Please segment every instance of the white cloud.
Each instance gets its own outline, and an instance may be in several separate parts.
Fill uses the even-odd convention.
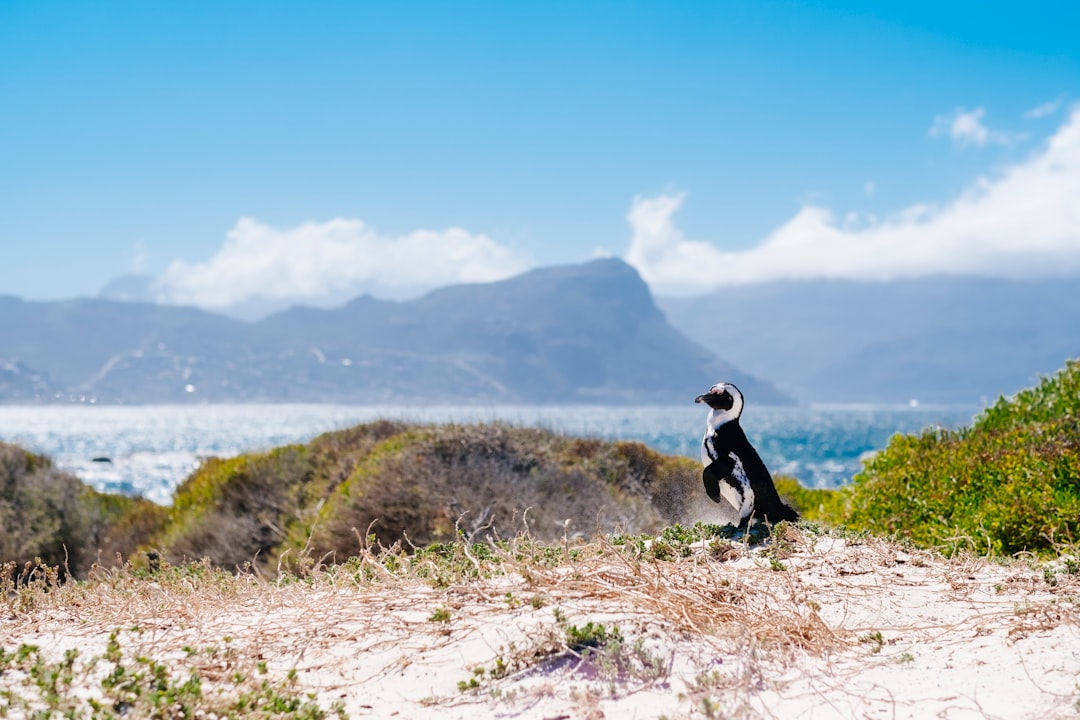
[[[1057,112],[1063,106],[1065,99],[1065,95],[1061,94],[1055,99],[1041,104],[1025,112],[1024,117],[1030,119],[1036,119],[1051,115]]]
[[[692,294],[707,291],[720,285],[753,283],[778,279],[820,277],[880,280],[936,274],[969,274],[1018,277],[1080,273],[1080,135],[1079,107],[1040,150],[993,180],[981,178],[961,196],[946,206],[914,205],[882,221],[860,226],[849,219],[839,224],[828,209],[806,204],[793,218],[770,234],[760,245],[746,251],[724,251],[707,242],[688,240],[671,219],[685,200],[684,194],[635,199],[627,216],[633,233],[626,257],[659,294]]]
[[[528,264],[524,257],[483,235],[472,234],[458,227],[436,231],[420,229],[403,236],[384,236],[357,219],[334,219],[324,222],[309,222],[293,228],[277,228],[251,218],[241,218],[230,231],[222,248],[206,262],[192,264],[175,260],[153,285],[158,301],[222,310],[247,303],[262,303],[279,307],[298,303],[325,305],[340,302],[364,291],[385,297],[403,297],[446,284],[499,280],[524,270]]]
[[[864,194],[868,197],[873,196],[876,190],[876,184],[872,181],[866,181],[863,186]]]
[[[961,108],[956,110],[952,116],[945,115],[936,117],[934,122],[929,131],[929,135],[933,137],[944,135],[950,137],[954,143],[962,147],[969,146],[984,146],[990,144],[1007,144],[1024,139],[1026,136],[1020,133],[1008,133],[989,129],[983,122],[986,111],[982,106],[971,111],[966,111]]]

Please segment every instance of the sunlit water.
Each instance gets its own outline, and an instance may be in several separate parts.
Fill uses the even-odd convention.
[[[449,406],[427,407],[278,404],[266,405],[106,406],[0,406],[0,439],[51,456],[57,465],[101,490],[141,495],[158,502],[169,503],[173,489],[208,456],[224,457],[310,439],[320,433],[379,418],[436,422],[506,421],[516,425],[539,426],[567,434],[641,441],[658,451],[698,458],[705,413],[701,406],[657,407],[540,406]],[[969,424],[978,409],[950,407],[920,408],[872,406],[792,408],[748,407],[741,424],[773,473],[791,474],[812,487],[833,487],[846,483],[861,467],[861,458],[884,447],[892,434],[916,432],[928,426],[956,427]]]

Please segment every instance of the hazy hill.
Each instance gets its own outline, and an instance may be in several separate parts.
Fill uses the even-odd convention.
[[[737,365],[769,378],[801,401],[830,402],[949,402],[978,404],[1033,384],[1039,375],[1055,373],[1067,358],[1080,355],[1080,281],[1073,279],[1028,281],[947,277],[875,283],[834,280],[784,281],[722,289],[701,298],[657,299],[673,326]]]
[[[394,402],[424,403],[447,402],[687,402],[712,383],[725,378],[739,383],[755,402],[783,402],[788,399],[772,386],[738,370],[673,329],[656,306],[645,283],[629,265],[610,258],[580,265],[538,269],[501,282],[447,287],[410,302],[389,302],[364,296],[336,309],[296,308],[250,323],[194,309],[98,299],[43,303],[0,297],[0,359],[12,367],[47,379],[54,393],[94,396],[103,402],[257,401]],[[24,388],[17,397],[5,395],[2,387],[17,387],[14,381],[0,385],[0,401],[26,401]]]

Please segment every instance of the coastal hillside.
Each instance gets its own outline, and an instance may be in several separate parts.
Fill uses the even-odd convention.
[[[670,323],[738,366],[752,368],[788,392],[807,402],[832,403],[867,402],[890,403],[953,403],[979,407],[1028,386],[1060,367],[1066,358],[1080,357],[1080,293],[1076,279],[1044,279],[1033,281],[945,276],[884,282],[859,282],[844,280],[794,280],[726,287],[700,298],[657,298]]]
[[[111,403],[217,402],[460,403],[686,403],[717,380],[735,381],[756,404],[792,402],[771,384],[735,367],[669,326],[637,272],[624,262],[609,258],[578,265],[539,269],[499,282],[446,287],[411,301],[393,302],[362,296],[336,309],[294,308],[252,323],[188,308],[100,300],[32,302],[0,297],[0,402],[93,401]]]
[[[660,454],[640,443],[573,437],[547,430],[494,423],[440,425],[379,420],[320,435],[309,442],[223,459],[210,457],[178,486],[168,507],[140,499],[98,492],[53,466],[49,458],[0,442],[0,562],[26,563],[38,558],[83,577],[93,564],[138,557],[147,550],[174,564],[201,559],[228,570],[253,565],[266,572],[317,561],[340,561],[372,543],[420,548],[464,537],[486,543],[525,532],[538,542],[589,536],[596,532],[656,533],[674,524],[726,523],[722,507],[705,499],[699,462],[690,458]],[[868,459],[851,484],[834,490],[805,488],[792,478],[776,475],[777,489],[810,521],[867,532],[901,536],[921,546],[953,554],[967,550],[1002,556],[1024,553],[1051,555],[1080,540],[1080,427],[1080,362],[1070,362],[1057,374],[983,412],[970,427],[894,436],[885,449]]]
[[[0,442],[0,562],[27,563],[38,558],[85,578],[94,563],[109,565],[150,552],[174,564],[202,560],[231,571],[253,565],[267,572],[315,561],[345,560],[370,543],[414,547],[454,541],[463,535],[473,542],[487,542],[524,532],[539,542],[590,536],[597,532],[658,532],[667,526],[701,517],[723,518],[701,492],[700,463],[689,458],[659,454],[640,443],[569,437],[549,431],[498,424],[430,425],[377,421],[319,436],[310,442],[225,459],[209,458],[176,489],[169,508],[126,496],[96,492],[39,455]]]

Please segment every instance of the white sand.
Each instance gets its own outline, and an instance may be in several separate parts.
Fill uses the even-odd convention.
[[[208,684],[264,661],[268,677],[279,678],[295,667],[298,688],[313,691],[324,709],[340,700],[349,716],[380,718],[670,718],[693,717],[861,718],[1075,718],[1080,714],[1080,578],[1062,573],[1050,586],[1041,567],[942,558],[878,541],[855,541],[795,533],[793,554],[778,561],[765,550],[736,547],[728,556],[703,550],[677,562],[634,561],[614,552],[557,568],[527,566],[525,573],[437,588],[409,578],[359,585],[340,580],[282,586],[253,582],[231,589],[191,582],[190,593],[163,589],[147,581],[10,614],[0,627],[0,644],[10,652],[21,643],[36,643],[58,659],[65,648],[78,647],[83,658],[104,654],[110,631],[125,628],[120,638],[124,653],[195,666]],[[565,651],[566,626],[591,622],[619,628],[623,646],[583,660]],[[24,673],[0,674],[0,689],[20,689]],[[88,696],[110,664],[84,676]],[[457,685],[476,677],[479,687],[462,693]],[[501,657],[506,676],[491,678]],[[445,622],[434,619],[437,610],[450,613]],[[204,648],[221,649],[212,659]]]

